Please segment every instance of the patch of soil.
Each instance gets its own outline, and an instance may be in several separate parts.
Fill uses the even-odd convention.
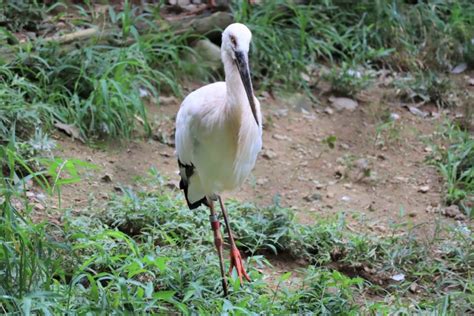
[[[360,277],[366,280],[375,285],[381,286],[385,288],[389,285],[394,282],[387,274],[379,271],[375,271],[367,266],[363,265],[351,265],[344,263],[338,262],[334,262],[330,264],[329,263],[328,268],[339,271],[340,272],[351,278]]]

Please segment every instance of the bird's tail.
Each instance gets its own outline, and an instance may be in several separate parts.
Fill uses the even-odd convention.
[[[189,198],[188,197],[188,182],[186,181],[182,178],[180,181],[179,185],[180,189],[184,191],[184,193],[188,207],[191,209],[195,209],[202,205],[205,205],[209,207],[209,204],[206,197],[204,197],[201,199],[195,202],[190,202]]]
[[[178,162],[180,170],[180,174],[181,178],[179,185],[180,189],[184,191],[184,193],[188,207],[191,209],[195,209],[202,205],[210,206],[206,197],[207,196],[203,196],[202,198],[192,202],[189,196],[189,191],[191,183],[191,177],[193,177],[193,180],[199,181],[194,173],[194,167],[192,164],[188,165],[183,164],[179,159]],[[197,185],[196,183],[193,185]]]

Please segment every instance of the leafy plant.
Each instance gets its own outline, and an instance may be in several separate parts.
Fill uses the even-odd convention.
[[[338,95],[342,96],[353,97],[362,90],[367,88],[371,83],[371,78],[369,74],[365,71],[359,71],[356,67],[352,67],[348,64],[343,62],[340,68],[335,67],[331,69],[331,71],[323,76],[324,79],[328,81],[331,85],[332,92]]]
[[[441,156],[439,160],[433,160],[433,163],[437,166],[445,180],[446,184],[446,202],[449,204],[458,204],[468,216],[472,216],[474,208],[474,140],[468,132],[462,130],[454,125],[447,125],[443,133],[447,143],[447,147],[437,147],[436,153]]]
[[[1,24],[6,25],[10,31],[19,31],[23,29],[33,30],[37,30],[37,24],[43,20],[47,11],[46,5],[38,1],[18,0],[13,1],[8,1],[0,3],[0,20]]]
[[[394,86],[398,89],[398,93],[405,101],[426,103],[427,102],[433,102],[439,107],[444,108],[454,106],[456,103],[456,93],[452,81],[445,77],[438,75],[433,72],[428,72],[424,73],[417,73],[414,77],[410,76],[403,78],[394,81]]]

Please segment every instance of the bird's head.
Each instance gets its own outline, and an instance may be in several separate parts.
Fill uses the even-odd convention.
[[[252,38],[252,34],[250,30],[243,24],[239,23],[233,23],[228,26],[224,31],[222,35],[222,53],[228,54],[234,60],[236,60],[238,54],[246,54],[248,55],[250,44]]]
[[[245,25],[238,23],[233,23],[225,29],[222,35],[222,44],[221,49],[222,57],[225,61],[229,56],[235,64],[238,70],[249,101],[250,106],[257,125],[259,124],[257,117],[254,97],[249,65],[248,56],[252,34],[250,30]]]

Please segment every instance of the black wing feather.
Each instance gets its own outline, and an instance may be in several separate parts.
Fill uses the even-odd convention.
[[[187,164],[183,164],[178,158],[178,164],[180,169],[180,173],[181,179],[179,185],[180,189],[184,191],[184,193],[188,207],[191,209],[195,209],[199,207],[201,205],[205,205],[209,207],[209,205],[206,197],[203,198],[191,204],[188,198],[188,189],[190,182],[189,182],[194,172],[195,167],[191,164],[185,165]],[[184,168],[184,174],[183,176],[182,172]]]

